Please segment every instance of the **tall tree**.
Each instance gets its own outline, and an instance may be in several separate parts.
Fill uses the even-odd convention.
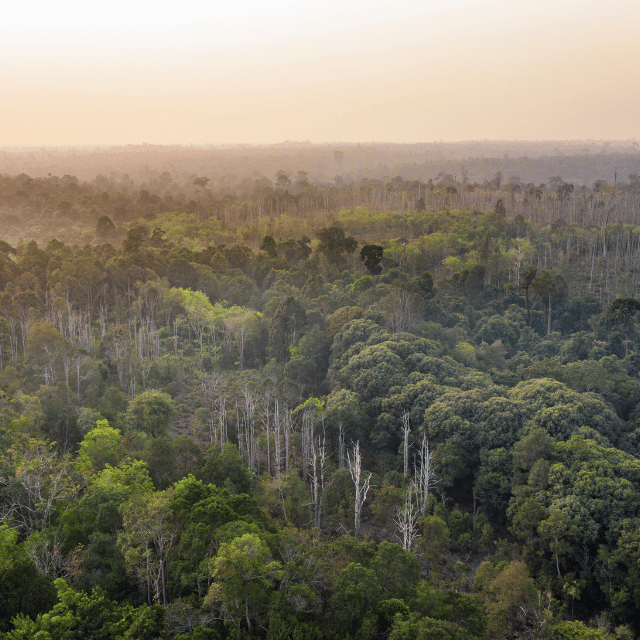
[[[370,483],[372,475],[370,472],[366,478],[363,477],[359,440],[352,447],[352,451],[347,453],[347,461],[355,489],[354,506],[354,538],[358,539],[360,530],[362,509],[370,487]]]
[[[269,610],[270,593],[278,579],[282,578],[282,569],[280,563],[272,559],[268,546],[258,535],[247,533],[221,545],[215,558],[210,561],[210,570],[213,581],[205,601],[220,608],[223,618],[239,628],[244,620],[249,630],[263,622]]]

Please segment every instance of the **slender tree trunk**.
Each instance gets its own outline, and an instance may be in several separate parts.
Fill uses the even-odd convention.
[[[359,445],[359,441],[352,445],[352,456],[347,451],[347,460],[355,489],[354,510],[354,536],[356,540],[359,538],[362,508],[366,499],[367,494],[370,488],[371,472],[366,479],[362,479],[361,457]]]
[[[403,424],[403,450],[404,474],[405,479],[408,475],[408,465],[409,457],[408,453],[409,449],[409,442],[410,428],[409,413],[405,412],[402,416]]]

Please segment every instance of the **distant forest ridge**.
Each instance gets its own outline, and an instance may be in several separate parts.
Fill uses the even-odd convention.
[[[406,179],[435,179],[441,172],[459,179],[465,171],[469,181],[481,183],[500,172],[506,181],[515,175],[524,183],[547,183],[552,176],[559,176],[567,183],[590,186],[597,180],[627,183],[630,175],[640,173],[640,146],[636,140],[620,141],[585,140],[581,141],[500,141],[436,142],[409,144],[381,143],[319,143],[287,141],[271,145],[210,145],[194,146],[141,144],[109,147],[39,148],[0,148],[0,173],[15,175],[23,173],[33,177],[71,174],[85,181],[114,172],[128,174],[136,181],[148,180],[156,172],[178,174],[190,173],[216,180],[231,174],[239,179],[260,173],[271,178],[279,169],[294,174],[299,171],[307,172],[310,180],[327,181],[339,176],[352,181],[363,177],[383,179],[400,175]]]

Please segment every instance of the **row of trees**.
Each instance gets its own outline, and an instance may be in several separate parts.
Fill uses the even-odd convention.
[[[230,174],[214,182],[205,176],[172,174],[166,171],[146,181],[134,181],[127,175],[98,176],[91,182],[81,182],[74,176],[35,178],[25,175],[0,177],[0,207],[3,223],[15,238],[24,237],[24,231],[46,241],[63,225],[70,236],[85,237],[85,242],[99,219],[108,218],[113,223],[97,227],[99,240],[122,239],[115,225],[133,221],[142,217],[153,218],[165,211],[179,211],[196,216],[199,221],[211,220],[235,227],[285,215],[309,220],[345,208],[365,207],[373,211],[415,212],[419,214],[426,210],[463,209],[486,212],[495,209],[498,216],[519,217],[545,226],[561,220],[566,224],[577,223],[582,229],[610,224],[638,224],[639,173],[630,174],[627,182],[598,179],[590,186],[575,186],[558,176],[551,176],[548,182],[537,184],[526,182],[516,175],[505,178],[498,171],[493,179],[473,183],[464,167],[461,176],[441,172],[433,178],[408,179],[401,176],[378,178],[338,176],[331,182],[313,181],[303,169],[292,175],[281,169],[271,177],[259,174],[241,179]]]

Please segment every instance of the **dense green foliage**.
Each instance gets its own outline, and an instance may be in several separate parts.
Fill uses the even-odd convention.
[[[145,217],[137,220],[98,218],[94,226],[99,242],[81,247],[56,240],[0,245],[0,632],[7,638],[361,638],[633,638],[638,632],[640,530],[640,336],[637,330],[638,227],[618,223],[584,229],[577,222],[548,225],[514,215],[502,202],[486,213],[465,209],[394,213],[358,207],[310,220],[274,215],[234,226],[190,212],[169,213],[144,196]],[[285,198],[286,180],[279,174],[274,193]]]

